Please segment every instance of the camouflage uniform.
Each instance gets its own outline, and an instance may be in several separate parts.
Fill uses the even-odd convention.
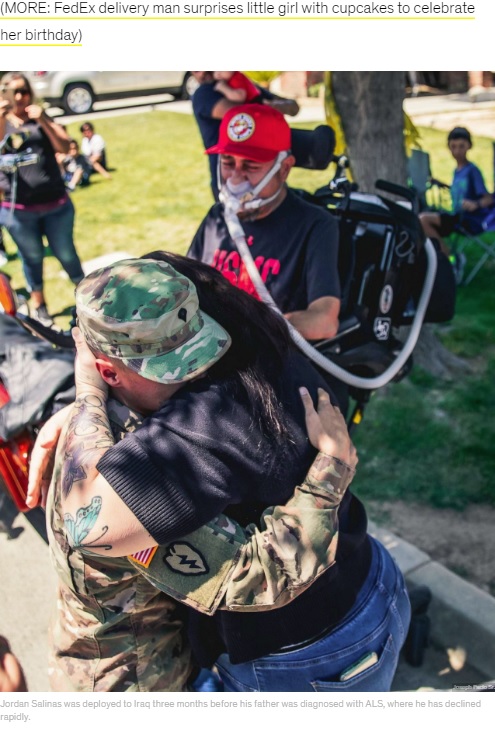
[[[50,630],[50,684],[53,691],[183,691],[192,668],[189,648],[185,637],[180,606],[146,580],[126,558],[109,558],[91,555],[70,548],[65,531],[61,506],[61,457],[56,457],[56,467],[47,505],[47,523],[51,555],[59,577],[57,608]],[[109,400],[108,412],[115,437],[119,439],[136,426],[137,420],[129,416],[129,410]],[[62,436],[58,450],[60,454],[64,440]]]
[[[282,607],[302,593],[335,562],[338,540],[338,508],[354,474],[354,469],[335,458],[319,453],[302,485],[297,487],[293,496],[286,505],[267,508],[261,518],[261,529],[252,524],[244,530],[235,522],[221,514],[199,529],[183,538],[158,547],[151,560],[146,566],[137,564],[137,568],[160,589],[198,611],[211,615],[218,609],[244,612],[266,610]]]
[[[338,507],[354,474],[353,469],[334,458],[319,453],[304,482],[286,506],[271,507],[264,512],[260,530],[253,525],[245,530],[224,515],[220,515],[204,526],[180,540],[158,547],[147,567],[132,559],[98,557],[71,550],[66,537],[60,503],[60,458],[56,459],[57,466],[47,508],[48,530],[52,557],[59,575],[58,608],[51,630],[50,680],[53,691],[183,691],[191,668],[189,650],[185,644],[178,604],[166,597],[165,592],[187,605],[207,614],[223,609],[242,611],[265,610],[283,606],[300,594],[334,563],[338,539]],[[139,416],[111,399],[107,408],[114,435],[119,439],[139,425]],[[174,560],[186,544],[188,559]]]

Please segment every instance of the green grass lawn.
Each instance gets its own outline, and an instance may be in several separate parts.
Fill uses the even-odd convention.
[[[360,457],[356,488],[363,498],[418,500],[440,506],[462,506],[470,502],[495,503],[495,492],[490,477],[495,470],[495,417],[495,288],[493,284],[494,265],[485,267],[468,288],[459,288],[457,313],[453,323],[438,328],[445,346],[472,363],[474,374],[454,382],[436,381],[416,367],[408,379],[375,395],[356,434]],[[138,255],[160,248],[184,253],[198,225],[211,203],[206,160],[194,119],[187,115],[156,111],[98,120],[97,130],[107,141],[110,166],[115,168],[111,182],[94,175],[90,187],[77,190],[73,195],[76,211],[75,241],[82,260],[87,260],[116,250]],[[46,293],[50,312],[61,315],[57,322],[64,325],[73,300],[72,284],[61,276],[58,261],[48,256],[45,266]],[[452,178],[453,162],[445,143],[446,133],[422,128],[423,149],[431,153],[433,175],[448,182]],[[493,189],[491,139],[476,139],[471,158],[481,167],[489,188]],[[327,182],[330,173],[295,170],[291,174],[291,185],[313,190]],[[19,261],[14,256],[15,249],[6,235],[8,251],[13,257],[7,267],[17,289],[23,291],[24,281]],[[79,139],[78,123],[68,126],[69,132]],[[476,251],[467,249],[470,264],[476,258]]]

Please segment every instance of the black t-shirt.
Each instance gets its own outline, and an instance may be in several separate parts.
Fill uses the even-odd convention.
[[[268,217],[251,222],[241,222],[254,261],[269,292],[283,313],[306,309],[311,302],[323,296],[333,296],[340,299],[340,286],[338,274],[338,225],[336,219],[326,211],[304,200],[289,189],[286,198]],[[225,223],[222,204],[217,204],[212,207],[195,235],[187,255],[216,267],[235,285],[256,296],[255,290]]]
[[[22,166],[18,170],[18,185],[16,203],[24,205],[42,204],[52,202],[62,198],[66,193],[64,184],[51,142],[44,131],[35,120],[27,120],[19,131],[27,132],[29,136],[19,149],[20,153],[29,150],[38,155],[39,159],[38,163]],[[12,178],[11,174],[0,173],[0,189],[5,190],[5,197],[6,201],[11,201],[11,190]]]
[[[298,388],[304,384],[315,399],[317,386],[324,386],[322,379],[302,355],[294,353],[289,356],[281,373],[277,393],[286,414],[290,438],[278,443],[264,435],[246,400],[238,395],[234,398],[225,383],[200,380],[182,389],[156,413],[145,420],[142,427],[108,450],[98,464],[98,469],[157,542],[164,543],[184,536],[223,511],[244,524],[257,520],[265,506],[286,502],[303,479],[315,455],[307,437],[303,410]],[[348,491],[339,509],[340,531],[337,564],[316,581],[314,585],[287,607],[261,614],[219,613],[213,621],[194,612],[190,617],[190,636],[197,659],[206,666],[226,647],[233,662],[249,660],[274,651],[285,645],[309,639],[339,622],[352,605],[369,568],[369,546],[366,534],[366,515],[360,502]]]

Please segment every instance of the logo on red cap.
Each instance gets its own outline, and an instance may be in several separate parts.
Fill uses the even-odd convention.
[[[232,141],[241,142],[250,138],[254,132],[255,128],[255,123],[253,117],[245,113],[239,113],[232,117],[228,124],[227,131],[228,136]]]
[[[291,135],[290,128],[280,112],[270,107],[259,104],[249,104],[231,109],[223,118],[220,126],[218,143],[206,150],[207,154],[220,154],[237,156],[263,163],[274,160],[279,152],[288,151],[291,146]]]

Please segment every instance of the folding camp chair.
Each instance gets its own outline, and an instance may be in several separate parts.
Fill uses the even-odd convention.
[[[430,163],[430,155],[422,150],[418,149],[412,149],[411,155],[408,159],[407,166],[409,184],[416,192],[419,200],[420,208],[420,212],[429,211],[448,212],[451,205],[450,186],[436,179],[432,176]]]
[[[444,212],[450,212],[450,185],[433,178],[431,174],[430,157],[428,153],[418,149],[413,149],[408,161],[409,184],[416,192],[419,198],[421,211]],[[495,259],[495,241],[491,244],[487,243],[480,235],[473,234],[460,224],[456,229],[455,233],[461,237],[455,241],[454,247],[457,253],[461,253],[470,242],[475,244],[483,250],[483,254],[462,282],[464,285],[468,285],[474,278],[485,263],[491,258]],[[495,160],[495,142],[494,144],[494,162]]]

